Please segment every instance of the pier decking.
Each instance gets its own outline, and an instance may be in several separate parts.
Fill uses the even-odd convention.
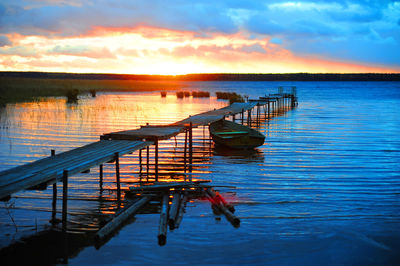
[[[8,200],[10,195],[19,191],[32,188],[37,189],[44,188],[53,183],[52,221],[55,221],[57,192],[56,182],[63,181],[62,230],[66,233],[67,221],[68,176],[83,172],[95,166],[100,166],[100,189],[102,189],[103,163],[115,161],[116,175],[117,197],[119,203],[121,199],[121,194],[119,162],[119,156],[139,150],[139,158],[140,170],[142,167],[142,149],[146,149],[147,159],[147,172],[149,168],[149,146],[154,145],[154,180],[158,181],[159,170],[158,165],[158,140],[167,140],[185,131],[184,154],[183,158],[184,174],[190,176],[189,181],[193,181],[191,177],[193,158],[193,139],[192,129],[201,126],[206,126],[215,121],[229,117],[234,121],[239,113],[242,125],[247,121],[247,126],[252,126],[252,109],[256,107],[256,112],[254,113],[255,123],[260,125],[262,115],[260,109],[264,108],[264,118],[268,120],[273,112],[277,112],[281,109],[286,110],[297,105],[297,99],[294,94],[287,94],[279,93],[243,103],[234,103],[226,107],[191,116],[183,120],[167,125],[145,125],[138,129],[107,133],[101,136],[99,141],[65,152],[56,155],[53,149],[50,157],[0,172],[0,200]],[[149,178],[149,172],[146,177]]]
[[[173,125],[188,126],[191,122],[193,127],[203,126],[224,118],[224,117],[231,116],[250,110],[256,106],[259,102],[249,102],[245,103],[234,103],[230,105],[223,108],[210,111],[195,115],[191,116],[190,117],[172,124]]]
[[[116,154],[123,155],[144,148],[154,143],[150,141],[147,141],[103,140],[96,142],[65,152],[44,158],[40,160],[23,165],[1,172],[0,173],[0,199],[3,199],[15,192],[43,184],[47,184],[56,182],[62,179],[66,170],[70,176],[84,171],[101,164],[115,159]]]

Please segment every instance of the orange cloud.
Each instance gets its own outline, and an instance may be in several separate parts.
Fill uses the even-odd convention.
[[[354,72],[400,72],[399,68],[369,65],[355,62],[345,62],[332,59],[314,56],[300,56],[283,47],[281,43],[262,35],[249,36],[247,32],[240,32],[233,34],[221,34],[213,33],[198,37],[198,33],[187,31],[179,31],[160,28],[139,26],[134,28],[95,27],[87,35],[76,37],[68,37],[24,36],[16,34],[7,34],[12,46],[0,47],[0,70],[19,70],[85,72],[157,74],[218,73],[271,73],[310,72],[314,73],[331,72],[345,73]]]

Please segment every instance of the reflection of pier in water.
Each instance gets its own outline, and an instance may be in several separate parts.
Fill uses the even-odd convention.
[[[167,126],[144,126],[140,129],[106,134],[102,136],[102,140],[64,153],[56,154],[52,151],[52,156],[32,163],[4,171],[0,173],[0,198],[9,199],[12,193],[25,189],[44,189],[49,185],[53,185],[53,194],[51,208],[52,217],[51,221],[53,229],[60,229],[64,232],[75,232],[79,231],[92,232],[97,231],[105,217],[112,215],[129,203],[121,192],[127,189],[127,185],[160,181],[194,181],[207,174],[205,162],[209,160],[213,152],[211,140],[206,128],[209,123],[223,118],[232,120],[249,126],[258,127],[265,121],[288,110],[296,105],[297,100],[294,94],[285,94],[281,93],[243,103],[236,103],[220,109],[192,116],[186,119]],[[68,179],[74,174],[86,171],[95,166],[99,166],[99,188],[100,193],[98,198],[76,197],[68,197]],[[134,152],[129,158],[136,157],[138,161],[138,167],[129,173],[137,177],[121,177],[120,168],[120,156]],[[68,209],[68,201],[92,200],[98,202],[98,211],[78,213]],[[115,162],[115,181],[107,177],[110,173],[103,169],[111,162]],[[62,198],[62,219],[57,219],[57,201]],[[62,196],[57,196],[57,181],[62,181]],[[86,225],[85,229],[80,228],[82,224]]]

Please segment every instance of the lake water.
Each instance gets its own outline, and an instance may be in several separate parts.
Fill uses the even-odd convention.
[[[224,197],[236,206],[236,214],[241,220],[241,228],[233,228],[224,217],[216,220],[208,202],[200,200],[189,202],[180,228],[168,233],[166,246],[159,247],[157,241],[159,213],[136,214],[135,221],[125,226],[110,240],[97,250],[94,246],[85,247],[68,258],[71,265],[188,264],[247,264],[270,265],[326,264],[331,265],[398,265],[400,261],[400,127],[400,82],[192,82],[183,84],[187,90],[234,91],[254,98],[276,92],[278,86],[296,86],[299,100],[299,107],[262,123],[258,129],[267,137],[264,145],[251,152],[245,153],[216,150],[207,146],[208,132],[201,128],[195,130],[195,149],[198,153],[195,159],[194,177],[211,180]],[[158,93],[100,93],[96,98],[82,97],[76,105],[67,105],[64,98],[51,98],[36,102],[6,105],[0,112],[0,171],[48,156],[51,149],[61,152],[95,141],[104,133],[135,128],[145,124],[168,124],[198,113],[227,105],[214,97],[203,99],[177,99],[172,93],[163,99]],[[0,203],[0,242],[3,247],[20,238],[47,229],[51,215],[51,188],[43,191],[28,191],[16,193],[8,203]],[[115,193],[111,189],[100,196],[98,186],[98,169],[93,168],[90,173],[71,177],[68,210],[71,230],[77,232],[98,230],[98,217],[115,211]],[[122,186],[127,187],[138,180],[138,157],[135,153],[121,158]],[[180,161],[177,151],[182,144],[184,136],[177,136],[177,147],[174,139],[160,143],[161,161],[165,165]],[[114,165],[105,165],[105,188],[115,188]]]

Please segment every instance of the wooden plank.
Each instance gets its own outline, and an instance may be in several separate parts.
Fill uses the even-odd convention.
[[[144,126],[139,129],[122,131],[105,134],[105,136],[115,140],[133,140],[154,139],[163,140],[168,139],[184,131],[184,127],[180,126],[171,126],[165,125],[167,126]]]
[[[180,204],[180,200],[181,196],[180,192],[176,191],[175,193],[174,191],[172,202],[169,213],[169,216],[168,223],[171,231],[172,230],[175,228],[175,223],[177,216]]]
[[[192,121],[193,127],[203,126],[219,120],[224,118],[224,116],[233,115],[237,114],[250,109],[257,105],[257,102],[250,102],[246,103],[234,103],[226,107],[219,109],[198,114],[177,122],[171,125],[175,125],[188,126]]]
[[[80,153],[76,154],[74,150],[68,151],[62,154],[58,157],[56,156],[52,162],[47,165],[41,166],[33,172],[31,167],[29,170],[31,171],[20,173],[22,172],[17,172],[20,176],[17,178],[12,178],[12,176],[7,177],[14,182],[7,184],[9,185],[13,183],[29,177],[31,178],[33,174],[37,176],[40,175],[45,176],[49,175],[49,171],[57,171],[55,170],[61,171],[67,168],[71,168],[71,165],[75,165],[84,161],[89,162],[91,158],[98,155],[102,155],[107,154],[108,151],[112,151],[115,149],[109,149],[111,145],[107,145],[103,147],[99,145],[97,150],[88,149],[88,152],[83,154]],[[75,172],[74,169],[68,169],[70,170]],[[78,170],[86,170],[78,168]],[[57,178],[55,175],[53,178]],[[120,148],[119,146],[116,148]]]
[[[166,192],[163,196],[162,201],[159,226],[158,240],[158,244],[161,246],[165,245],[166,244],[167,228],[168,214],[169,198],[169,194],[167,193]]]
[[[139,192],[164,189],[177,188],[190,187],[194,187],[201,183],[205,183],[212,182],[209,180],[200,180],[202,181],[188,182],[170,182],[156,183],[153,185],[146,185],[130,187],[128,191],[135,192]]]
[[[0,198],[3,198],[13,193],[53,179],[61,179],[63,170],[68,170],[70,175],[76,174],[95,166],[113,159],[115,152],[118,152],[122,155],[147,146],[151,145],[153,142],[131,141],[107,141],[103,140],[98,142],[92,143],[85,146],[50,157],[39,160],[37,166],[34,161],[26,167],[22,166],[16,167],[0,173],[1,186],[0,187]]]
[[[84,159],[83,155],[88,155],[94,152],[102,153],[110,149],[119,148],[121,144],[120,142],[101,141],[93,143],[74,149],[58,154],[54,156],[44,158],[34,162],[20,166],[1,172],[0,173],[0,187],[4,185],[4,184],[9,185],[11,180],[15,182],[25,178],[26,175],[30,175],[36,172],[42,171],[48,168],[61,167],[60,164],[67,162],[70,163],[78,158],[79,159]]]
[[[144,197],[120,212],[119,215],[115,216],[114,218],[98,231],[95,237],[97,241],[101,240],[105,238],[123,224],[123,222],[133,215],[151,199],[151,196],[146,196]]]

